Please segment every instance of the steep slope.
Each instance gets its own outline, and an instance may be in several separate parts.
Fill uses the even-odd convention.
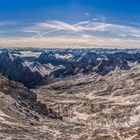
[[[34,91],[38,92],[39,99],[45,102],[52,108],[59,111],[68,126],[67,131],[68,132],[64,131],[62,136],[69,140],[83,140],[87,139],[98,140],[136,140],[140,139],[140,135],[139,131],[140,129],[139,125],[140,113],[140,94],[139,96],[140,88],[140,65],[138,65],[127,71],[119,70],[104,76],[101,76],[97,74],[84,75],[69,77],[61,79],[62,78],[56,79],[52,78],[48,81],[47,79],[47,86],[44,80],[44,85],[40,86]],[[71,124],[73,124],[73,128],[70,127]],[[60,131],[61,133],[61,129],[57,129]]]
[[[6,51],[2,52],[0,55],[0,71],[10,79],[26,84],[27,81],[31,85],[39,82],[39,85],[30,90],[19,83],[14,82],[7,79],[0,75],[0,139],[7,139],[52,140],[83,140],[87,139],[92,140],[140,140],[140,127],[139,123],[140,117],[140,94],[139,96],[140,88],[140,66],[138,62],[139,60],[139,54],[137,50],[133,52],[117,52],[113,50],[90,52],[89,50],[85,52],[76,50],[72,50],[67,53],[67,51],[61,51],[61,55],[58,56],[54,53],[46,53],[41,56],[44,62],[30,62],[23,59]],[[72,53],[70,57],[61,57],[66,54]],[[39,77],[44,78],[40,83]],[[48,63],[54,64],[54,67],[48,64]],[[134,63],[131,67],[128,64]],[[35,78],[39,79],[37,82]]]
[[[37,98],[36,94],[32,92],[28,89],[26,88],[22,85],[9,80],[0,75],[0,139],[5,139],[3,140],[10,139],[34,139],[38,139],[38,137],[46,137],[46,134],[44,134],[34,127],[35,126],[39,128],[45,118],[49,118],[62,120],[62,118],[59,114],[55,112],[50,108],[48,108],[46,104],[44,104],[37,100]]]
[[[109,59],[107,60],[101,60],[99,64],[94,68],[93,72],[99,73],[99,74],[104,76],[105,75],[112,71],[120,69],[122,70],[126,70],[130,69],[129,65],[128,65],[127,61],[120,61]]]
[[[42,64],[49,64],[49,63],[55,66],[64,65],[68,65],[72,62],[68,61],[70,60],[64,57],[57,57],[60,55],[55,53],[56,52],[50,51],[45,51],[35,60],[38,62]],[[65,52],[64,53],[62,56],[64,56]]]
[[[1,73],[5,76],[11,80],[13,80],[24,84],[25,86],[30,87],[36,84],[42,80],[45,75],[47,75],[51,69],[50,67],[46,65],[42,65],[37,62],[29,62],[24,60],[20,57],[13,55],[7,51],[3,51],[5,52],[0,53],[0,73]]]
[[[89,74],[95,72],[96,72],[102,75],[105,75],[113,71],[121,69],[122,70],[127,70],[131,68],[129,65],[129,63],[138,63],[140,58],[140,53],[136,51],[128,52],[126,50],[120,51],[121,50],[116,51],[110,50],[109,49],[104,51],[98,50],[99,51],[88,50],[82,51],[84,50],[79,50],[79,52],[76,50],[71,50],[71,52],[66,50],[56,53],[61,53],[59,54],[55,54],[55,50],[54,52],[52,51],[43,52],[36,60],[37,61],[44,64],[48,64],[50,63],[55,66],[54,67],[48,76],[51,77],[59,78],[60,77],[66,77],[73,76],[79,74]],[[66,52],[71,56],[66,58],[62,56],[65,56]],[[57,57],[57,55],[62,55],[60,56],[62,57]]]

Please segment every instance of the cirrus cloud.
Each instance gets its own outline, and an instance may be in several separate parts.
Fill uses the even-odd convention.
[[[61,21],[51,20],[48,21],[35,23],[30,26],[26,26],[19,28],[19,32],[26,35],[26,37],[20,36],[21,37],[16,37],[13,42],[10,38],[6,41],[8,42],[15,43],[16,45],[20,44],[17,42],[23,42],[24,45],[29,47],[33,46],[48,47],[133,47],[138,48],[140,45],[140,28],[133,27],[129,26],[114,24],[104,22],[86,21],[82,21],[74,24]],[[1,39],[0,44],[6,45],[5,41]]]

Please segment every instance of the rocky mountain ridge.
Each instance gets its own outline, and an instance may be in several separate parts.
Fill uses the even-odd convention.
[[[45,77],[52,77],[59,78],[73,76],[79,74],[83,74],[85,75],[93,73],[97,73],[103,75],[105,75],[117,69],[126,70],[130,69],[129,63],[139,63],[140,59],[140,53],[139,51],[133,52],[127,52],[123,51],[118,52],[110,51],[109,50],[98,52],[99,51],[86,50],[88,51],[79,50],[79,53],[77,50],[73,50],[55,51],[45,51],[39,56],[35,59],[31,61],[26,59],[25,57],[23,58],[17,54],[14,54],[7,50],[5,50],[0,52],[0,73],[5,76],[11,80],[22,83],[26,86],[28,87],[32,87],[36,85],[42,81]]]
[[[39,56],[34,59],[30,60],[24,56],[24,58],[18,55],[18,53],[14,53],[2,51],[0,54],[0,73],[3,73],[0,76],[0,139],[5,140],[11,139],[48,140],[107,140],[140,140],[140,129],[139,125],[140,113],[140,104],[139,100],[140,98],[139,94],[140,90],[140,66],[139,62],[140,54],[137,50],[132,51],[130,50],[125,51],[107,50],[98,50],[94,51],[90,50],[55,50],[54,48],[53,52],[47,51],[44,52]],[[32,85],[32,83],[36,84],[30,89],[24,86],[25,84]]]

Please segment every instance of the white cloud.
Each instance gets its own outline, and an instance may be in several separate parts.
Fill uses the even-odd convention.
[[[67,23],[65,22],[52,20],[52,21],[41,22],[31,27],[24,28],[23,31],[26,32],[35,32],[40,31],[43,36],[47,34],[55,32],[64,31],[75,33],[85,33],[90,32],[95,33],[100,32],[113,35],[113,34],[117,36],[117,35],[121,37],[125,37],[129,36],[136,37],[134,36],[139,37],[140,35],[140,29],[128,26],[113,24],[98,22],[88,21],[84,21],[74,24]]]
[[[103,47],[107,46],[112,47],[140,47],[140,28],[137,28],[129,26],[115,24],[105,23],[105,19],[103,17],[101,22],[89,21],[83,21],[73,24],[54,20],[42,22],[37,23],[32,26],[25,27],[20,29],[20,31],[24,32],[25,34],[32,33],[32,37],[30,35],[28,39],[22,38],[26,43],[27,44],[35,44],[42,46],[47,47],[47,45],[52,47],[59,46],[63,46],[72,47],[76,46],[81,47],[79,46],[92,47]],[[33,38],[35,37],[36,39]]]

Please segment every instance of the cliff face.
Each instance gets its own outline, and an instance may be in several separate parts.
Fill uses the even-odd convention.
[[[26,61],[20,57],[12,54],[8,51],[3,51],[5,52],[0,53],[0,73],[8,78],[8,79],[16,81],[22,83],[26,86],[29,87],[33,86],[42,80],[45,75],[47,75],[50,70],[51,69],[47,66],[44,66],[36,62],[32,62]]]
[[[10,100],[15,100],[15,103],[21,106],[22,108],[23,106],[23,111],[27,112],[25,111],[26,109],[32,114],[30,115],[34,115],[31,113],[36,112],[34,113],[38,115],[38,117],[42,116],[43,117],[48,117],[58,119],[62,119],[58,114],[54,112],[49,108],[47,108],[47,105],[42,103],[41,102],[37,100],[37,96],[36,93],[34,93],[27,88],[22,85],[19,83],[13,82],[15,81],[10,81],[2,76],[0,74],[0,89],[1,93],[2,93],[9,97],[10,98],[12,99]]]
[[[53,119],[57,119],[62,120],[62,118],[59,114],[55,112],[50,108],[47,107],[47,105],[38,100],[37,101],[37,97],[36,93],[31,92],[29,89],[20,84],[13,81],[10,81],[1,75],[0,76],[0,124],[1,128],[0,129],[0,133],[1,139],[16,138],[19,136],[19,139],[23,134],[25,138],[26,132],[29,133],[27,132],[31,133],[31,130],[29,130],[27,129],[30,129],[31,125],[39,124],[41,120],[43,120],[47,118]],[[39,135],[34,128],[32,128],[32,131],[36,131],[36,135]],[[27,134],[27,138],[28,138],[33,134],[31,134]],[[25,128],[26,130],[26,131],[24,131]]]

